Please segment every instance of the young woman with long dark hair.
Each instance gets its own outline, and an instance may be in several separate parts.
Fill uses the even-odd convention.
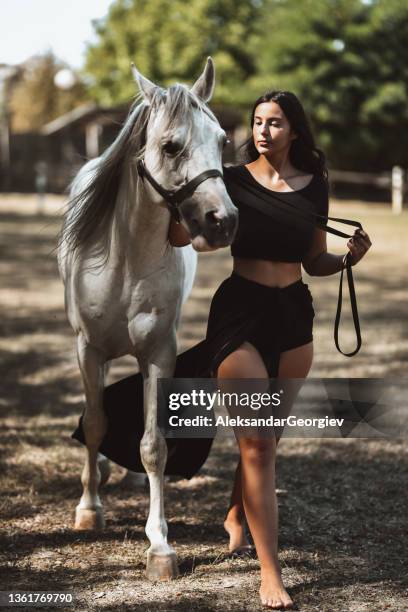
[[[212,300],[208,324],[206,349],[200,358],[201,375],[210,374],[218,379],[268,379],[273,377],[302,379],[308,376],[313,357],[313,299],[307,285],[302,280],[301,265],[311,277],[331,275],[342,270],[344,256],[327,253],[326,231],[313,226],[301,216],[302,211],[319,214],[327,220],[329,200],[328,193],[328,175],[323,152],[317,148],[302,105],[293,93],[285,91],[270,91],[256,100],[251,113],[252,135],[246,143],[247,164],[224,168],[224,177],[231,199],[240,211],[238,232],[232,245],[233,272],[218,288]],[[254,541],[261,568],[260,596],[263,604],[274,609],[289,609],[294,605],[283,584],[278,557],[278,509],[275,488],[275,462],[278,437],[237,437],[240,453],[231,500],[224,526],[230,536],[230,551],[242,551],[248,547],[244,524],[246,519]],[[359,261],[371,246],[370,237],[358,228],[347,243],[353,266]],[[181,246],[191,241],[182,226],[172,220],[168,239],[172,245]],[[249,204],[260,197],[274,208],[274,214],[269,217]],[[298,207],[299,217],[289,214],[285,207]]]

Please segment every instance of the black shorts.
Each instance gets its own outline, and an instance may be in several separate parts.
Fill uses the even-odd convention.
[[[312,296],[307,284],[301,279],[283,288],[267,286],[245,278],[233,271],[230,277],[224,280],[215,292],[211,304],[207,327],[206,339],[201,345],[201,353],[196,360],[196,376],[205,377],[215,376],[218,367],[228,354],[234,351],[245,341],[251,342],[261,354],[270,377],[274,378],[278,376],[279,357],[280,353],[308,343],[313,340],[313,320],[315,315]]]

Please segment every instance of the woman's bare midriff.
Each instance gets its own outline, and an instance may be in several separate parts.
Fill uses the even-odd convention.
[[[270,287],[278,287],[282,288],[293,283],[302,278],[300,262],[283,262],[233,257],[233,271],[246,278]]]

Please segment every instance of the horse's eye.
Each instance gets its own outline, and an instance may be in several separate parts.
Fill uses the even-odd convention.
[[[226,137],[223,141],[223,148],[224,148],[229,144],[230,144],[231,141],[227,138]]]
[[[163,144],[163,149],[166,154],[171,155],[176,155],[181,149],[181,147],[180,143],[172,141],[168,141]]]

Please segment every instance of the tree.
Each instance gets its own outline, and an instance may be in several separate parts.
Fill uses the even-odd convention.
[[[63,68],[67,68],[66,64],[60,63],[51,51],[43,55],[34,56],[23,65],[20,78],[14,86],[10,95],[9,107],[11,112],[11,123],[12,131],[16,132],[33,131],[38,130],[41,126],[68,111],[85,102],[87,98],[83,84],[78,81],[70,90],[61,90],[54,84],[54,78],[57,72]]]
[[[408,4],[402,0],[379,0],[371,2],[356,0],[304,0],[300,3],[294,0],[284,0],[279,6],[273,1],[264,28],[272,33],[268,46],[261,43],[257,51],[258,65],[258,80],[269,80],[271,87],[292,90],[299,96],[315,128],[320,143],[333,167],[349,169],[384,170],[396,164],[408,165],[408,153],[400,137],[401,131],[408,127],[408,49],[406,42],[408,35]]]
[[[107,17],[94,23],[98,41],[88,47],[85,74],[92,80],[91,93],[99,103],[108,105],[128,101],[136,92],[130,69],[131,60],[151,80],[165,87],[176,81],[192,83],[202,70],[207,55],[211,55],[216,62],[217,80],[214,102],[233,100],[237,103],[248,102],[252,94],[245,89],[245,81],[256,71],[252,49],[261,3],[256,0],[192,0],[188,2],[181,0],[118,0],[111,5]]]
[[[201,71],[207,55],[211,55],[216,62],[217,85],[212,103],[223,103],[248,112],[251,103],[268,89],[289,89],[298,95],[311,119],[319,144],[326,154],[331,167],[372,171],[389,169],[396,164],[408,166],[408,151],[401,136],[408,126],[408,4],[403,0],[191,0],[115,0],[106,18],[95,23],[97,42],[88,48],[85,73],[92,82],[91,93],[98,102],[106,105],[129,101],[137,91],[130,70],[131,60],[150,79],[164,86],[176,81],[192,83]]]

